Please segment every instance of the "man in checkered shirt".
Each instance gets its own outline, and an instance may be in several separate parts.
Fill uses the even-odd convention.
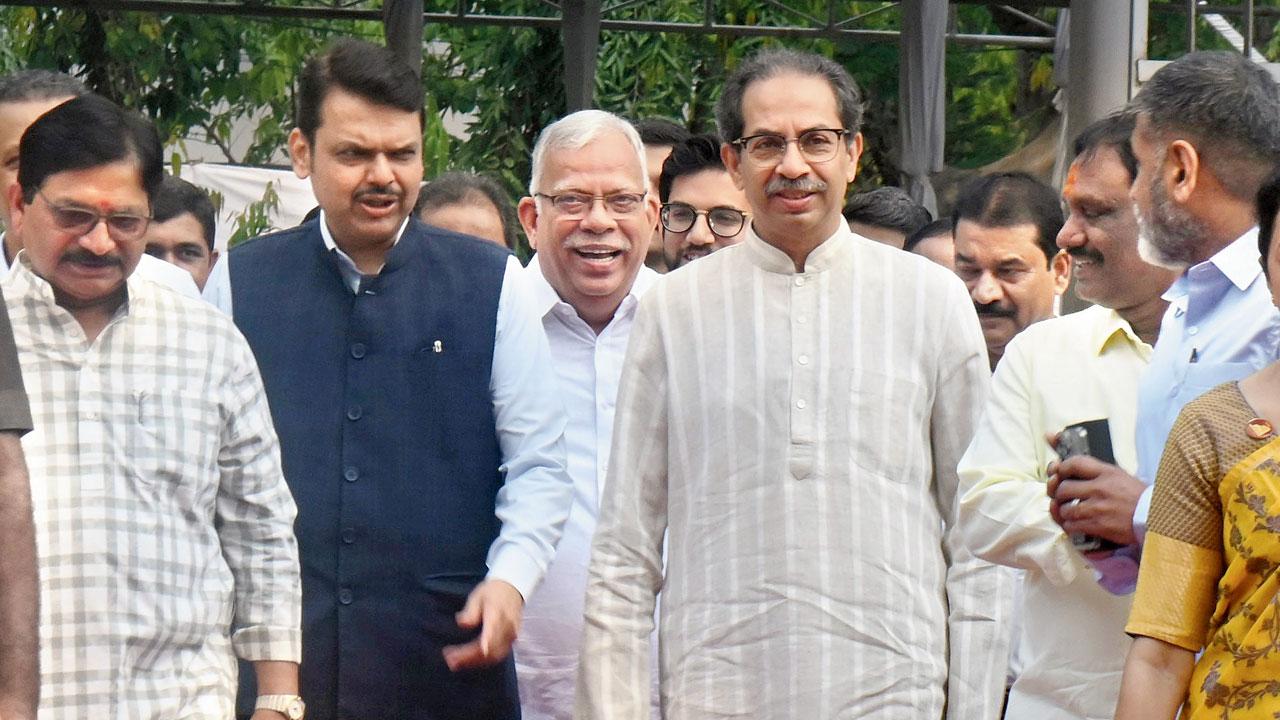
[[[131,275],[142,253],[152,196],[162,177],[161,146],[151,125],[100,97],[89,95],[70,100],[40,117],[24,135],[20,146],[18,184],[8,196],[13,225],[26,243],[2,285],[35,422],[22,443],[30,468],[40,572],[41,718],[227,718],[233,715],[238,657],[254,662],[260,693],[288,700],[256,711],[255,720],[302,717],[296,702],[300,636],[299,565],[292,525],[296,511],[281,471],[277,442],[254,357],[229,318],[205,304]]]

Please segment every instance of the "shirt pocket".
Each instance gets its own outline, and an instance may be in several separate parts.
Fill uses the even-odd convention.
[[[1189,363],[1180,395],[1185,399],[1184,404],[1223,383],[1239,380],[1251,374],[1257,369],[1252,364],[1245,362],[1224,362],[1220,363]]]
[[[218,449],[221,443],[220,430],[221,423],[219,406],[212,398],[181,388],[159,387],[133,391],[131,400],[135,413],[130,430],[130,454],[128,461],[137,479],[150,484],[187,484],[216,473]]]

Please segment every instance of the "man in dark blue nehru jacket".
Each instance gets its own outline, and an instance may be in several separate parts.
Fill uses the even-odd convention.
[[[230,253],[230,270],[235,318],[257,355],[282,447],[285,473],[299,508],[297,530],[303,571],[304,641],[301,691],[310,718],[395,718],[402,720],[519,718],[515,671],[509,654],[525,601],[545,573],[569,510],[572,487],[565,470],[563,435],[566,422],[543,332],[518,264],[506,250],[478,239],[430,228],[410,217],[422,176],[423,91],[417,75],[383,47],[344,39],[308,62],[299,81],[296,126],[288,140],[294,171],[311,182],[322,213],[298,228],[251,240]]]

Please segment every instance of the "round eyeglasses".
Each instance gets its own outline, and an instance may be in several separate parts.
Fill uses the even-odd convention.
[[[86,208],[67,205],[57,205],[41,192],[38,188],[35,194],[43,199],[49,210],[55,224],[60,230],[77,235],[84,235],[92,231],[100,222],[104,222],[110,236],[119,241],[129,241],[136,240],[144,235],[151,220],[148,216],[137,215],[132,213],[114,213],[104,214]]]
[[[850,132],[844,129],[824,128],[816,128],[802,132],[797,138],[786,138],[778,134],[766,133],[739,138],[730,144],[743,148],[752,160],[759,163],[779,163],[785,155],[788,144],[794,142],[805,160],[816,163],[827,162],[836,156],[842,137]]]
[[[734,208],[723,206],[717,206],[705,211],[699,210],[685,203],[674,202],[665,204],[661,207],[660,221],[664,229],[673,233],[684,233],[691,229],[700,215],[705,216],[708,227],[712,234],[721,238],[730,238],[736,236],[742,230],[748,215]]]

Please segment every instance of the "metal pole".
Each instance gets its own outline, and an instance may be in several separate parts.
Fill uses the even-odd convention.
[[[567,108],[568,113],[594,107],[594,82],[601,24],[602,0],[564,0],[562,7],[563,18],[561,31],[564,48],[564,68]]]
[[[1252,58],[1251,52],[1254,44],[1255,31],[1254,0],[1245,0],[1244,9],[1244,44],[1243,51],[1246,58]]]
[[[1186,11],[1187,15],[1186,22],[1187,47],[1189,52],[1194,52],[1196,49],[1196,34],[1197,12],[1196,0],[1186,0]]]

